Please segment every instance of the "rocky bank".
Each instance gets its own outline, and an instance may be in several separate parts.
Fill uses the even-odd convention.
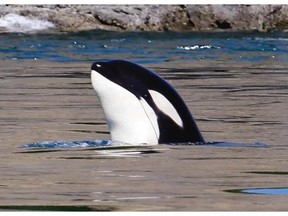
[[[53,23],[57,31],[78,31],[99,29],[103,30],[122,31],[198,31],[225,30],[256,30],[260,31],[279,30],[288,30],[288,5],[0,5],[0,18],[8,14],[15,14],[30,18],[35,18]],[[2,27],[2,33],[6,29]]]

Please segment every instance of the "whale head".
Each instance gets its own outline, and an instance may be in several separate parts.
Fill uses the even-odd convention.
[[[91,79],[93,87],[104,111],[106,121],[109,128],[112,141],[118,141],[137,145],[145,143],[151,144],[168,143],[199,142],[205,142],[189,110],[184,102],[176,91],[170,84],[155,73],[143,67],[128,61],[120,60],[115,60],[104,62],[96,62],[91,65]]]

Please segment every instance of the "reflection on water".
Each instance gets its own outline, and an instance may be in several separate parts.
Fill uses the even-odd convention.
[[[263,194],[280,195],[288,195],[288,188],[258,188],[256,189],[244,189],[241,191],[242,193],[255,194]]]
[[[255,194],[278,195],[288,195],[288,188],[282,187],[284,188],[258,188],[244,189],[230,190],[226,190],[226,192],[238,193],[251,194]]]
[[[256,189],[244,189],[241,191],[242,193],[255,194],[263,194],[280,195],[288,195],[288,188],[258,188]]]
[[[58,206],[50,205],[52,206],[46,205],[38,205],[40,206],[34,205],[29,205],[31,206],[23,205],[25,206],[17,205],[11,205],[7,206],[0,206],[0,210],[4,210],[19,211],[63,211],[68,212],[73,211],[82,211],[80,212],[87,211],[110,211],[117,210],[117,209],[112,207],[106,206],[72,206],[66,205],[62,206],[56,205]]]
[[[210,142],[224,141],[213,145],[164,145],[107,149],[98,149],[93,146],[85,146],[88,142],[108,141],[110,137],[105,122],[103,112],[90,83],[90,63],[56,63],[37,61],[1,61],[0,88],[0,156],[1,160],[0,169],[0,204],[7,206],[91,206],[113,210],[282,210],[287,209],[288,196],[281,196],[275,203],[269,196],[259,194],[256,199],[253,195],[237,193],[226,193],[225,190],[248,188],[287,188],[287,177],[277,173],[287,173],[287,89],[287,65],[283,63],[264,62],[240,63],[220,61],[201,61],[197,62],[177,61],[146,66],[156,71],[174,86],[186,102],[206,140]],[[66,144],[75,140],[86,140],[86,144],[79,149],[83,143],[79,142],[75,149],[40,149],[44,146],[33,146],[36,148],[18,148],[24,144],[40,143],[46,140],[64,140]],[[252,148],[244,144],[253,144]],[[222,147],[223,143],[231,143]]]

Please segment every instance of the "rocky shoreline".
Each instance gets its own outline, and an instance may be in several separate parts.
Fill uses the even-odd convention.
[[[0,17],[2,18],[9,14],[16,14],[21,16],[51,22],[56,31],[76,31],[93,30],[97,29],[101,30],[122,31],[203,31],[226,30],[238,31],[249,30],[265,31],[276,30],[282,30],[284,31],[288,29],[288,5],[0,5]],[[0,32],[8,32],[7,27],[0,24]]]

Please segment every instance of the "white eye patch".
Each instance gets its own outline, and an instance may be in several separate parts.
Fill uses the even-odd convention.
[[[183,127],[183,123],[178,113],[174,107],[165,96],[164,96],[158,92],[153,90],[148,90],[150,94],[153,99],[153,100],[156,105],[161,111],[167,115],[176,123],[181,127]]]

